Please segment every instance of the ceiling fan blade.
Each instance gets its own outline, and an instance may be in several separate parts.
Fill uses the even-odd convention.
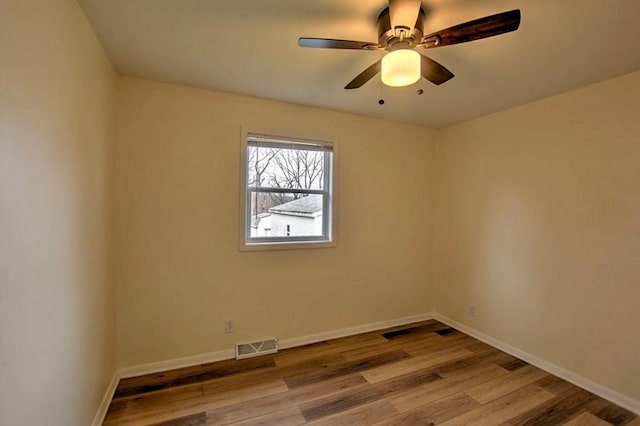
[[[410,31],[414,28],[419,15],[421,4],[421,0],[389,0],[389,13],[391,26],[394,30],[397,27],[406,27]]]
[[[317,38],[305,38],[303,37],[298,40],[299,47],[321,48],[344,49],[353,49],[357,50],[370,49],[375,49],[380,46],[376,43],[372,43],[359,41]]]
[[[366,69],[345,86],[345,89],[355,89],[360,87],[370,80],[381,71],[381,60],[379,60]]]
[[[422,61],[421,62],[421,73],[424,78],[437,85],[439,85],[449,80],[455,76],[450,72],[447,68],[435,61],[421,54]]]
[[[424,47],[431,48],[452,45],[490,37],[517,30],[520,24],[521,18],[520,10],[518,9],[481,18],[457,25],[428,35],[423,37]]]

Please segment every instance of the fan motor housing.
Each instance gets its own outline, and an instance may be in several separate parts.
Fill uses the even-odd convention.
[[[421,42],[423,37],[423,28],[425,15],[424,11],[421,7],[417,19],[413,29],[406,28],[405,34],[401,37],[391,25],[389,10],[387,6],[379,15],[377,20],[378,32],[378,42],[385,50],[395,50],[401,48],[413,47],[416,44]]]

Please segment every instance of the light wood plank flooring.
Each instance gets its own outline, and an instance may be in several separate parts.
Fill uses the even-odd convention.
[[[165,426],[242,425],[437,425],[609,425],[640,424],[636,415],[607,401],[441,323],[433,320],[284,350],[279,353],[240,361],[230,360],[121,380],[106,417],[105,425],[161,425]]]

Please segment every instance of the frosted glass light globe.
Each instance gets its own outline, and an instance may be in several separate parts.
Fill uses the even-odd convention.
[[[389,53],[383,57],[381,67],[381,75],[382,81],[385,85],[393,87],[401,87],[413,84],[419,80],[421,75],[421,58],[419,53],[410,49],[400,49]]]

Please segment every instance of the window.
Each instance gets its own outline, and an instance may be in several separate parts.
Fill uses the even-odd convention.
[[[295,248],[333,246],[333,143],[295,139],[249,133],[245,133],[243,137],[242,164],[242,214],[241,249]]]

